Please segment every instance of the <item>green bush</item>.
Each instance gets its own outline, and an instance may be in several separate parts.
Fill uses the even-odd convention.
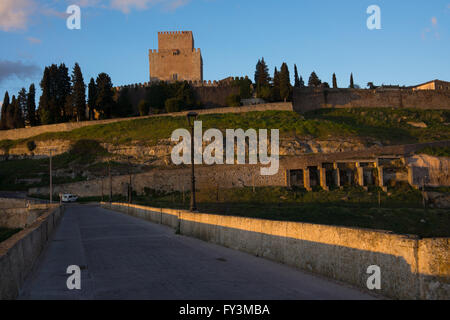
[[[141,100],[139,103],[138,107],[140,116],[144,116],[149,114],[150,106],[149,102],[145,100]]]
[[[258,94],[258,98],[260,98],[264,100],[269,101],[271,100],[272,93],[271,88],[267,86],[262,86],[264,87],[261,87]]]
[[[166,112],[170,113],[173,112],[177,112],[181,111],[183,106],[183,102],[181,99],[175,98],[171,98],[166,100],[165,105]]]
[[[241,101],[240,95],[235,94],[231,94],[226,98],[226,102],[227,106],[232,107],[236,107],[241,105],[240,103],[240,99]]]

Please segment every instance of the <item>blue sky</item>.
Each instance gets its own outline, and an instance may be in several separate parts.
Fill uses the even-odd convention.
[[[263,55],[272,74],[274,67],[287,62],[293,78],[293,66],[295,62],[306,82],[313,69],[322,80],[331,83],[332,72],[336,73],[339,86],[348,87],[350,72],[354,74],[355,83],[365,87],[367,83],[411,85],[434,79],[450,80],[450,0],[417,1],[395,0],[386,1],[372,0],[318,1],[194,0],[0,0],[0,101],[7,89],[11,95],[33,82],[38,86],[44,66],[63,62],[71,69],[76,61],[80,64],[86,83],[100,72],[109,73],[115,85],[144,82],[149,80],[148,49],[157,47],[157,31],[193,30],[196,47],[201,48],[204,62],[204,80],[217,80],[230,76],[253,76],[257,60]],[[77,3],[81,8],[81,30],[69,30],[66,26],[66,7]],[[368,5],[377,4],[381,10],[381,30],[369,30],[366,25]]]

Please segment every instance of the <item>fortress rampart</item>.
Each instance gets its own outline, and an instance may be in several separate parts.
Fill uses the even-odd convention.
[[[450,109],[450,90],[428,90],[396,89],[330,89],[300,88],[294,88],[293,97],[293,102],[294,110],[301,113],[324,108],[355,108],[359,107],[378,108],[407,108],[430,109]]]

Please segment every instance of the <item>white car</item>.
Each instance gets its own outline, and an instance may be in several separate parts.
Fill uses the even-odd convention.
[[[61,198],[62,202],[76,202],[78,198],[79,197],[73,194],[63,194]]]

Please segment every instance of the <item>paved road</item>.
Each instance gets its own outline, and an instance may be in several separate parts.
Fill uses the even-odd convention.
[[[91,205],[69,205],[53,239],[23,287],[19,299],[372,299],[372,297],[352,288],[289,267],[244,253],[191,238],[174,234],[173,229]],[[66,286],[67,275],[66,268],[70,265],[79,265],[81,269],[81,290],[68,290]]]

